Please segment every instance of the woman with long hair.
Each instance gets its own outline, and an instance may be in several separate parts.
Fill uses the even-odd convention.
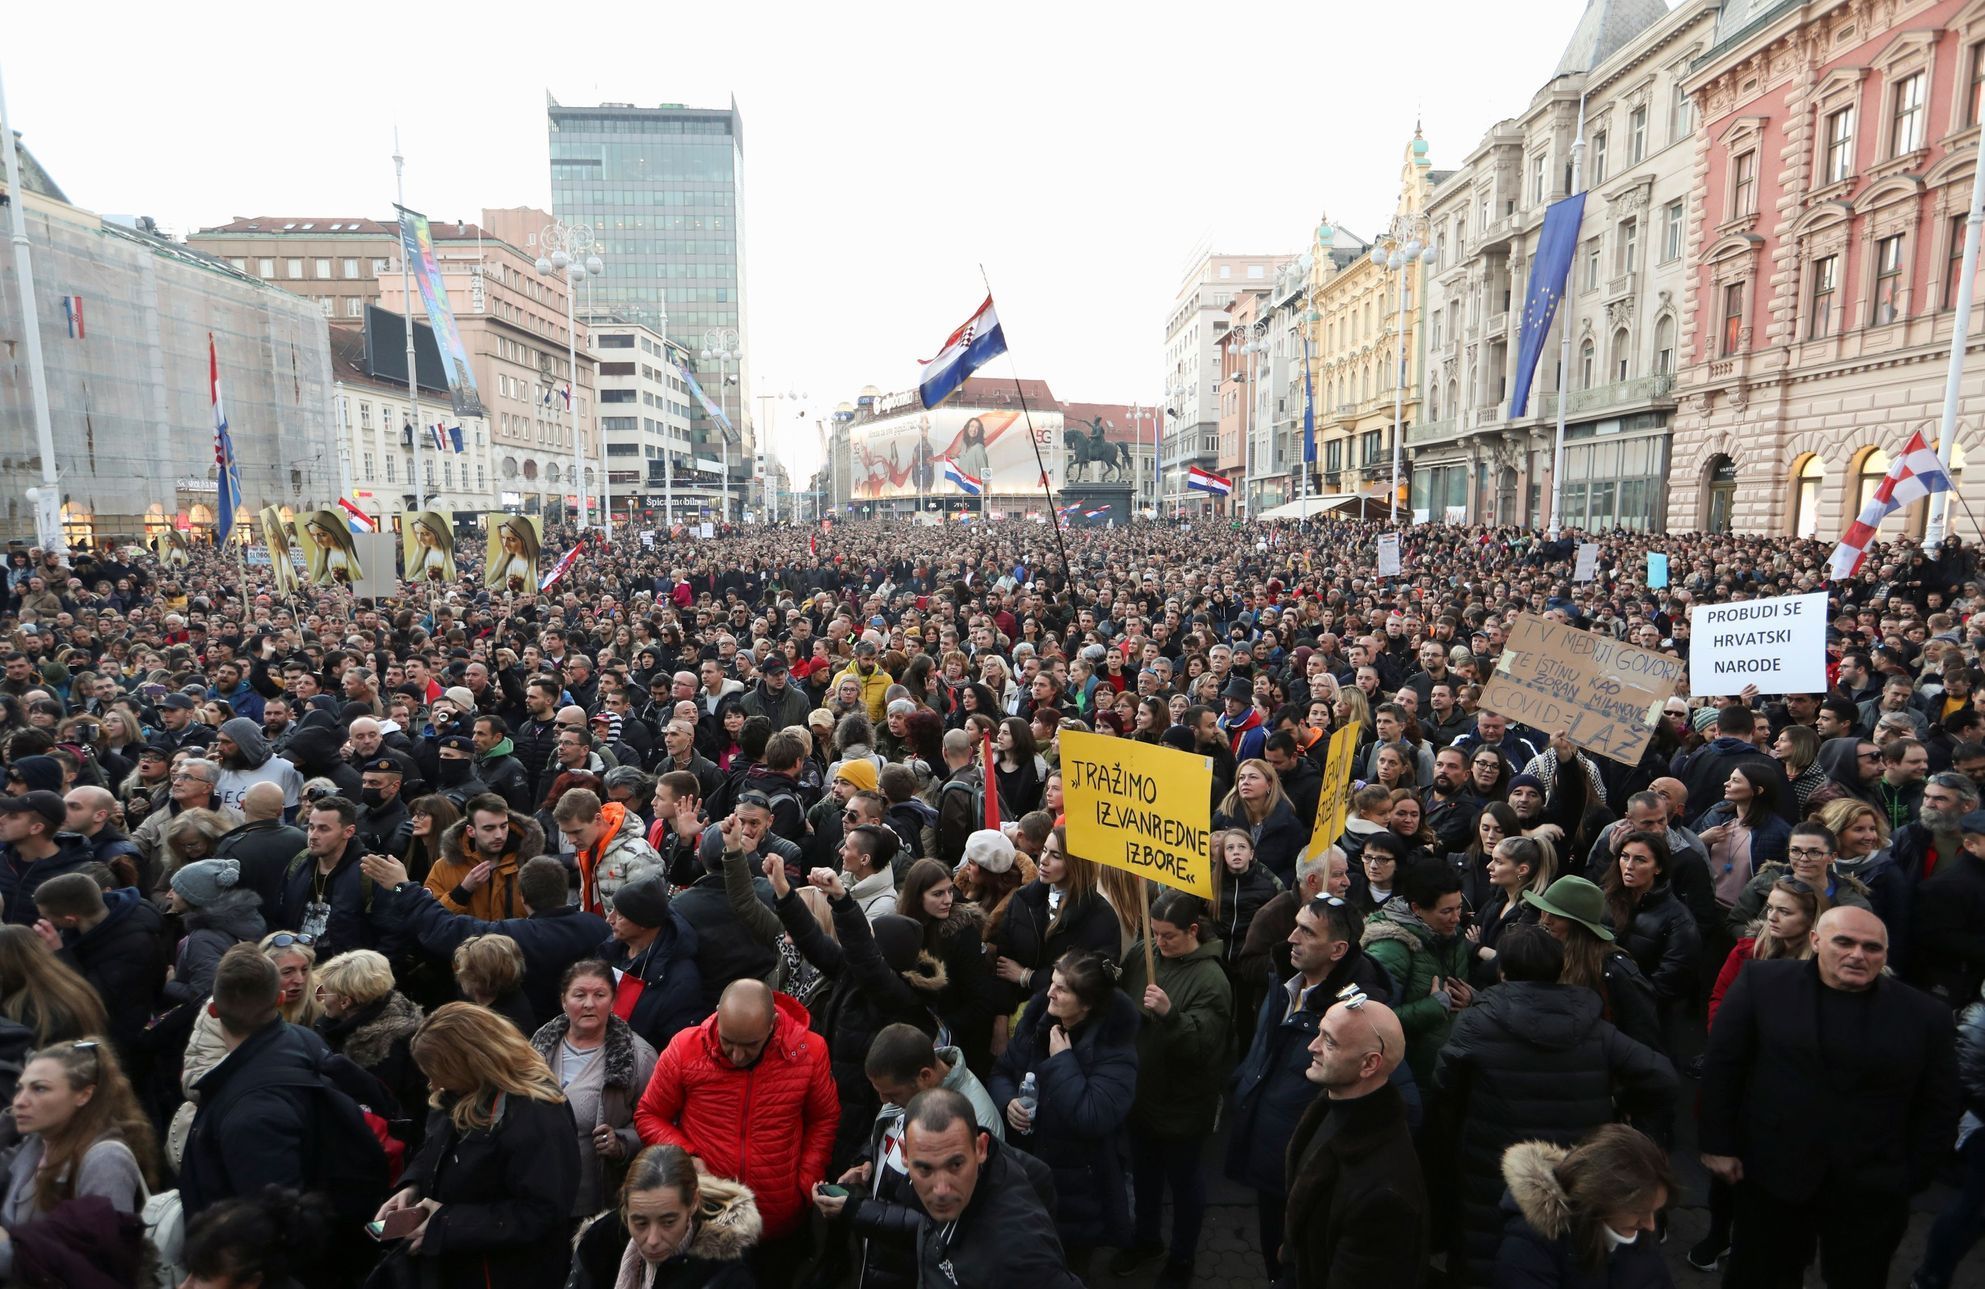
[[[421,1282],[445,1289],[530,1289],[562,1283],[570,1261],[567,1240],[571,1199],[580,1182],[574,1119],[557,1079],[533,1046],[502,1017],[471,1003],[449,1003],[429,1015],[415,1033],[411,1052],[432,1088],[427,1139],[407,1168],[406,1183],[379,1208],[376,1221],[404,1209],[425,1209],[428,1215],[405,1243],[420,1268]]]
[[[424,883],[434,864],[441,857],[443,835],[462,818],[462,812],[450,798],[440,793],[431,793],[415,799],[409,806],[410,840],[402,860],[410,880],[416,883]]]
[[[1242,947],[1255,917],[1266,903],[1286,889],[1275,875],[1258,862],[1253,838],[1246,829],[1215,829],[1209,842],[1216,861],[1217,899],[1212,921],[1226,962],[1237,970]]]
[[[1524,892],[1544,893],[1555,878],[1555,854],[1549,842],[1512,834],[1495,843],[1485,874],[1491,893],[1464,934],[1475,949],[1474,979],[1481,988],[1495,984],[1497,976],[1498,941],[1508,929],[1537,921],[1537,909],[1523,900]]]
[[[1505,803],[1514,772],[1507,758],[1497,747],[1478,746],[1468,750],[1469,760],[1469,790],[1484,802]]]
[[[313,1028],[321,1014],[313,978],[316,956],[313,937],[285,930],[265,935],[257,946],[278,968],[280,988],[278,1004],[283,1021]]]
[[[567,1289],[617,1289],[629,1285],[649,1289],[755,1289],[759,1282],[745,1260],[762,1236],[763,1224],[752,1192],[740,1183],[709,1175],[679,1146],[663,1144],[644,1148],[631,1162],[615,1206],[584,1227],[576,1243]]]
[[[1439,853],[1439,838],[1426,822],[1424,809],[1419,795],[1409,788],[1400,788],[1393,791],[1387,817],[1387,828],[1396,835],[1407,842],[1412,851],[1411,857],[1432,856]]]
[[[32,928],[19,925],[0,926],[0,1015],[31,1030],[35,1044],[42,1047],[64,1041],[79,1040],[108,1030],[103,1003],[86,979],[58,957]]]
[[[1630,953],[1653,988],[1665,1016],[1670,1016],[1694,993],[1695,967],[1702,948],[1700,933],[1686,907],[1674,897],[1666,881],[1672,858],[1663,832],[1635,832],[1622,839],[1613,863],[1606,868],[1602,887],[1606,894],[1607,918],[1617,942]]]
[[[1068,853],[1065,826],[1052,829],[1042,848],[1035,879],[1015,894],[992,942],[996,948],[995,975],[1010,988],[1002,991],[998,1009],[1006,1014],[1047,987],[1050,965],[1063,953],[1077,948],[1097,952],[1114,961],[1121,950],[1121,928],[1117,915],[1099,890],[1098,865]]]
[[[986,1088],[1008,1121],[1008,1144],[1032,1154],[1053,1169],[1057,1196],[1055,1219],[1071,1271],[1081,1278],[1096,1246],[1130,1247],[1131,1235],[1120,1156],[1122,1129],[1132,1109],[1138,1078],[1139,1007],[1116,988],[1116,965],[1096,953],[1071,950],[1054,958],[1045,991],[1031,999]],[[1029,1073],[1037,1075],[1038,1099],[1031,1111],[1019,1101],[1020,1088]],[[1073,1053],[1073,1071],[1063,1061],[1046,1077],[1041,1070],[1064,1053]]]
[[[1890,834],[1885,812],[1866,802],[1848,797],[1828,802],[1819,810],[1818,821],[1836,837],[1835,872],[1853,878],[1866,888],[1868,901],[1874,912],[1890,928],[1905,925],[1912,914],[1910,888],[1906,875],[1898,868],[1889,852]]]
[[[626,1161],[641,1148],[632,1113],[652,1074],[658,1053],[613,1011],[617,983],[614,969],[599,959],[583,959],[568,967],[560,981],[560,1015],[538,1029],[530,1043],[554,1074],[571,1108],[581,1180],[571,1199],[571,1216],[582,1219],[600,1211],[613,1193]]]
[[[986,916],[976,904],[960,896],[951,872],[938,860],[927,858],[914,861],[905,875],[895,912],[916,922],[922,930],[924,950],[945,967],[945,981],[935,1007],[974,1071],[990,1068],[993,1009],[997,990],[991,959],[984,953],[983,927]]]
[[[1655,1286],[1672,1284],[1656,1235],[1663,1213],[1677,1189],[1667,1151],[1645,1135],[1623,1124],[1606,1124],[1571,1148],[1535,1141],[1513,1145],[1503,1155],[1502,1174],[1518,1217],[1508,1226],[1495,1261],[1497,1283],[1563,1289],[1592,1285]]]
[[[1473,839],[1464,851],[1448,854],[1448,861],[1462,874],[1464,898],[1470,908],[1480,911],[1493,898],[1494,888],[1488,876],[1489,862],[1496,848],[1505,838],[1522,835],[1521,823],[1506,802],[1492,800],[1485,803],[1476,817]]]
[[[0,1200],[0,1228],[12,1231],[37,1218],[49,1216],[62,1203],[86,1195],[101,1196],[120,1213],[137,1214],[157,1179],[157,1149],[153,1128],[107,1039],[95,1036],[45,1047],[31,1054],[21,1071],[12,1105],[15,1126],[23,1136],[7,1168],[5,1198]],[[11,1262],[12,1249],[0,1241],[0,1261]],[[0,1276],[12,1270],[0,1266]]]
[[[1213,828],[1245,830],[1254,842],[1256,857],[1287,889],[1295,886],[1295,867],[1307,839],[1274,768],[1265,759],[1248,758],[1235,767],[1233,784],[1212,817]]]
[[[1038,749],[1028,721],[1013,715],[1000,721],[994,737],[995,764],[994,771],[1002,817],[1015,819],[1039,807],[1045,766],[1038,756]]]
[[[1375,782],[1393,791],[1414,789],[1417,781],[1414,753],[1407,744],[1402,741],[1378,744],[1373,759]]]
[[[1581,877],[1565,876],[1557,879],[1541,894],[1524,890],[1521,899],[1538,910],[1538,923],[1564,945],[1563,983],[1586,986],[1600,996],[1603,1016],[1626,1035],[1663,1053],[1668,1051],[1658,1003],[1653,990],[1629,953],[1614,943],[1614,932],[1604,924],[1606,897],[1601,888]]]
[[[1706,811],[1692,826],[1708,850],[1716,899],[1726,907],[1733,905],[1754,874],[1768,863],[1785,861],[1791,828],[1779,817],[1779,781],[1754,764],[1740,763],[1733,768],[1725,783],[1723,800]]]

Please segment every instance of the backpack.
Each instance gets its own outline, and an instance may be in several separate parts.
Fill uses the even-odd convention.
[[[147,1195],[140,1212],[146,1238],[156,1255],[151,1283],[157,1289],[178,1289],[188,1274],[182,1263],[185,1228],[184,1216],[179,1193],[176,1189]]]
[[[325,1193],[340,1224],[350,1225],[368,1222],[388,1196],[405,1162],[405,1146],[393,1138],[385,1111],[398,1112],[392,1098],[375,1077],[343,1056],[331,1054],[318,1061],[315,1080],[272,1085],[308,1087],[315,1095],[313,1167],[310,1188]],[[398,1149],[389,1151],[388,1140]]]

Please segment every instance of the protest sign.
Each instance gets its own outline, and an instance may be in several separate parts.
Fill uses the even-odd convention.
[[[1377,573],[1382,576],[1398,576],[1401,572],[1401,562],[1398,534],[1381,534],[1377,541]]]
[[[1702,697],[1737,695],[1752,684],[1765,694],[1824,693],[1829,687],[1826,674],[1827,593],[1814,593],[1733,603],[1697,604],[1691,610],[1691,653],[1687,669],[1691,696]]]
[[[1067,730],[1059,738],[1069,853],[1212,900],[1217,897],[1210,844],[1212,763],[1209,757],[1102,735]]]
[[[1573,581],[1577,583],[1587,583],[1593,581],[1596,575],[1597,567],[1598,545],[1592,541],[1578,544]]]
[[[698,536],[703,539],[711,539],[714,535],[714,526],[712,522],[708,521],[703,521],[698,526]]]
[[[1323,854],[1343,833],[1348,816],[1348,803],[1360,726],[1354,722],[1337,730],[1330,736],[1313,832],[1304,857],[1313,861]]]
[[[1669,584],[1669,557],[1664,553],[1648,552],[1647,557],[1647,569],[1646,584],[1649,589],[1665,589]]]
[[[1666,701],[1683,675],[1684,663],[1677,657],[1636,648],[1614,639],[1524,613],[1515,619],[1502,655],[1481,696],[1480,705],[1532,729],[1567,735],[1575,745],[1630,766],[1638,763]]]

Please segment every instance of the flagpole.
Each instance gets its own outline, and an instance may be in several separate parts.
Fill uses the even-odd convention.
[[[1073,584],[1059,517],[1056,511],[1056,495],[1041,455],[1040,445],[1031,422],[1031,416],[1010,345],[1005,350],[1012,379],[1040,474],[1041,485],[1046,496],[1060,560],[1063,568],[1065,588],[1072,588]],[[991,468],[988,460],[987,478],[983,482],[982,495],[989,501],[991,489]],[[993,294],[989,279],[981,262],[981,273],[990,299]]]
[[[1557,386],[1556,417],[1552,475],[1550,537],[1555,543],[1562,532],[1562,491],[1565,457],[1567,406],[1566,394],[1571,355],[1572,313],[1572,290],[1566,289],[1563,294],[1566,307],[1563,318]],[[1577,126],[1571,153],[1571,187],[1566,198],[1578,195],[1581,190],[1586,98],[1582,90],[1578,111]],[[1576,240],[1573,255],[1576,260]],[[1577,271],[1574,263],[1571,272]]]
[[[423,509],[424,494],[421,472],[421,434],[410,269],[410,258],[406,244],[403,167],[404,163],[396,125],[394,162],[396,174],[397,206],[400,212],[400,256],[402,263],[403,307],[405,330],[405,350],[410,404],[407,424],[412,428],[411,439],[415,511]]]
[[[14,131],[5,106],[4,89],[0,88],[0,146],[3,150],[14,259],[22,310],[24,347],[30,388],[30,400],[41,467],[41,493],[36,495],[37,539],[61,555],[69,553],[61,517],[60,493],[46,373],[42,349],[31,251],[27,228],[25,194],[21,181]],[[40,521],[51,513],[56,520],[51,528]]]
[[[1980,131],[1957,296],[1937,449],[1939,459],[1948,474],[1951,465],[1962,376],[1974,298],[1974,289],[1980,251],[1981,226],[1985,224],[1985,131]],[[1948,511],[1947,496],[1956,493],[1954,487],[1950,494],[1938,493],[1933,500],[1924,540],[1925,548],[1943,542]]]

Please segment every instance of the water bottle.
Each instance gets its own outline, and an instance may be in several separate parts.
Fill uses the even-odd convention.
[[[1022,1110],[1027,1114],[1030,1124],[1038,1106],[1038,1088],[1036,1076],[1031,1070],[1024,1077],[1017,1094],[1016,1099]]]

